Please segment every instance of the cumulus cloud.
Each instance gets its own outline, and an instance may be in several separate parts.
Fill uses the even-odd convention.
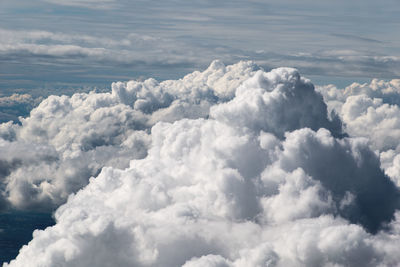
[[[369,84],[367,83],[362,84],[358,83],[353,83],[345,88],[341,89],[333,85],[319,86],[317,89],[323,96],[328,105],[332,105],[334,101],[341,103],[344,103],[348,97],[352,96],[361,95],[365,95],[371,98],[377,98],[382,99],[383,103],[400,105],[400,79],[395,79],[388,81],[373,79]]]
[[[343,119],[347,126],[347,131],[351,134],[368,137],[373,143],[375,147],[381,150],[395,149],[398,144],[398,139],[400,136],[400,119],[399,121],[400,110],[398,105],[394,105],[384,104],[381,98],[371,98],[365,95],[359,95],[357,96],[352,96],[347,99],[342,108]]]
[[[306,127],[316,130],[320,128],[327,128],[335,135],[341,135],[341,121],[334,115],[331,121],[328,118],[326,105],[324,102],[321,95],[316,92],[312,83],[308,80],[300,77],[296,69],[280,68],[267,73],[260,71],[251,79],[245,82],[237,91],[234,100],[228,103],[214,107],[211,113],[214,118],[233,124],[237,124],[241,127],[246,126],[252,129],[256,129],[270,132],[282,138],[285,132]]]
[[[89,178],[98,174],[102,167],[109,166],[125,169],[131,159],[145,157],[150,140],[149,133],[151,126],[160,121],[173,121],[185,118],[208,117],[210,107],[220,101],[227,101],[233,97],[235,90],[244,80],[252,75],[256,66],[248,62],[243,62],[230,66],[225,66],[220,62],[214,62],[206,71],[189,74],[180,80],[159,82],[153,79],[141,82],[135,81],[114,83],[110,93],[80,93],[69,96],[49,96],[30,112],[30,117],[20,118],[20,125],[9,123],[0,124],[0,137],[5,140],[0,143],[0,157],[3,162],[1,179],[4,185],[2,195],[13,206],[24,209],[52,209],[63,203],[70,193],[75,192],[87,184]],[[15,95],[7,98],[0,98],[5,105],[23,105],[30,97]],[[24,149],[31,152],[23,153]]]
[[[400,123],[399,119],[400,113],[400,80],[396,79],[389,81],[385,81],[374,79],[369,83],[362,84],[354,83],[344,89],[339,89],[332,85],[320,87],[317,90],[322,93],[329,108],[339,114],[345,127],[345,131],[353,136],[367,137],[373,150],[380,154],[381,164],[389,176],[398,184],[399,178],[397,170],[396,156],[400,151],[398,141],[400,137]]]
[[[17,207],[30,201],[18,199],[29,194],[32,203],[51,203],[61,192],[74,193],[55,213],[56,225],[34,232],[32,241],[21,249],[17,258],[4,266],[207,266],[393,266],[400,262],[398,244],[400,237],[399,189],[381,168],[384,161],[387,173],[396,171],[395,153],[379,155],[372,150],[367,138],[344,135],[340,119],[334,114],[330,114],[322,96],[307,79],[301,77],[296,70],[288,68],[275,69],[270,72],[256,71],[254,65],[243,62],[228,67],[217,61],[203,72],[194,72],[177,81],[158,82],[152,79],[142,82],[113,83],[111,94],[77,94],[71,97],[48,97],[19,126],[5,125],[3,147],[36,146],[31,153],[18,158],[19,152],[15,150],[15,164],[7,158],[2,172],[6,179],[5,200]],[[38,166],[49,176],[56,167],[62,175],[45,180],[38,170],[22,173]]]
[[[104,266],[118,265],[125,266],[263,266],[267,263],[272,266],[310,266],[332,265],[373,266],[378,263],[394,263],[397,256],[390,256],[396,240],[386,241],[384,233],[374,236],[368,233],[361,227],[329,214],[335,209],[332,199],[336,193],[309,178],[301,168],[289,174],[281,168],[280,175],[265,171],[274,178],[267,179],[257,171],[251,172],[242,167],[243,162],[253,166],[259,164],[254,158],[264,159],[263,166],[274,160],[257,143],[258,139],[248,134],[241,134],[222,122],[201,120],[182,120],[173,124],[161,123],[152,128],[153,144],[146,159],[132,161],[129,168],[125,170],[106,168],[83,190],[78,193],[56,212],[57,225],[46,230],[35,232],[33,241],[21,250],[20,256],[8,266],[21,266],[28,263],[39,266],[66,265],[83,266],[93,264]],[[311,130],[301,130],[309,133],[310,139],[335,139],[325,132],[316,133]],[[375,245],[378,241],[387,243],[388,248],[382,249]],[[362,161],[365,155],[348,155],[351,162],[356,156]],[[271,139],[270,148],[276,148],[277,140]],[[283,207],[270,203],[278,199]],[[363,196],[354,191],[354,199]],[[338,151],[349,149],[346,145]],[[297,138],[302,132],[294,132]],[[278,149],[277,154],[286,154]],[[292,214],[285,216],[285,210]],[[334,149],[329,153],[338,153]],[[280,184],[274,187],[273,182]],[[345,185],[351,191],[351,186]]]
[[[340,215],[354,223],[360,224],[372,232],[376,232],[382,222],[388,222],[393,219],[394,213],[399,206],[399,193],[396,187],[380,168],[379,158],[370,150],[366,141],[362,139],[349,139],[337,140],[332,137],[328,131],[321,129],[316,133],[303,129],[288,134],[283,145],[284,151],[277,163],[282,170],[291,171],[301,168],[315,180],[319,181],[330,194]],[[275,166],[265,174],[268,178],[274,171]]]

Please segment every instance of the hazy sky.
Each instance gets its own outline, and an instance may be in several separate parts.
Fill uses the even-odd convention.
[[[46,90],[100,86],[107,86],[113,81],[149,77],[154,77],[161,80],[177,78],[195,69],[204,68],[214,59],[220,59],[227,64],[243,60],[253,60],[266,69],[282,66],[298,67],[301,73],[319,83],[334,82],[342,86],[352,81],[366,81],[372,78],[390,79],[400,77],[400,36],[399,0],[369,1],[294,1],[290,0],[272,1],[219,1],[197,0],[193,1],[173,0],[158,1],[96,0],[46,0],[28,1],[0,0],[0,90],[5,94],[21,89],[31,89],[40,88],[42,93]]]

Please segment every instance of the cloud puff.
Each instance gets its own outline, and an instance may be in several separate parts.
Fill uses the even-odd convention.
[[[285,132],[307,127],[317,130],[320,128],[326,128],[336,135],[341,135],[341,121],[335,116],[332,121],[328,119],[326,105],[323,100],[321,95],[316,92],[312,83],[308,80],[300,77],[296,69],[280,68],[267,73],[260,71],[251,79],[245,82],[236,92],[236,96],[231,102],[214,107],[211,112],[211,116],[217,119],[233,124],[237,124],[241,127],[246,126],[252,129],[256,129],[271,132],[282,138]]]
[[[275,174],[268,170],[261,176],[257,164],[268,165],[272,160],[251,135],[238,134],[235,129],[219,121],[193,120],[183,120],[172,124],[157,124],[152,130],[153,144],[146,159],[132,161],[129,168],[125,170],[106,168],[83,190],[79,192],[56,212],[57,224],[47,230],[35,232],[33,241],[21,250],[20,255],[9,266],[21,266],[28,263],[38,266],[66,265],[83,266],[93,264],[104,266],[180,266],[185,264],[189,266],[261,266],[266,264],[284,266],[315,266],[341,264],[364,266],[394,262],[397,257],[390,254],[396,240],[386,241],[384,233],[374,236],[368,233],[361,227],[330,215],[335,208],[332,201],[337,193],[329,187],[325,188],[317,181],[306,175],[304,170],[298,169],[289,174],[282,169]],[[310,139],[328,146],[326,138],[335,144],[334,138],[324,131],[316,133],[310,130],[301,130],[308,133],[304,146],[309,146]],[[355,191],[353,199],[344,196],[340,203],[346,206],[363,199],[362,193]],[[328,148],[329,153],[334,154],[351,148],[344,144],[342,148]],[[291,143],[293,138],[304,138],[303,132],[293,132],[286,142]],[[373,244],[379,241],[387,243],[387,248],[381,249]],[[349,154],[350,163],[357,156],[362,162],[366,156]],[[274,149],[278,141],[270,138],[269,148]],[[247,170],[243,165],[253,167],[256,171]],[[285,155],[285,149],[274,153]],[[256,158],[263,159],[263,164],[257,163]],[[352,187],[345,183],[344,187],[350,191]],[[346,158],[335,167],[347,162]],[[273,205],[278,200],[281,205]]]
[[[400,110],[398,105],[394,105],[384,104],[381,98],[371,98],[363,95],[362,95],[348,97],[342,108],[342,115],[343,119],[346,124],[346,129],[350,134],[355,135],[368,137],[373,143],[374,147],[382,150],[395,149],[398,144],[398,138],[400,138],[400,122],[399,118],[400,114]]]
[[[400,111],[399,107],[400,103],[400,80],[396,79],[389,81],[385,81],[374,79],[368,84],[364,84],[354,83],[347,87],[343,90],[331,85],[318,88],[318,91],[322,93],[327,104],[330,110],[335,110],[340,116],[346,132],[353,136],[367,137],[373,150],[381,153],[381,163],[387,174],[398,184],[399,178],[397,170],[396,156],[400,151],[398,141],[400,137]]]
[[[382,99],[383,103],[400,105],[400,79],[395,79],[388,81],[373,79],[369,84],[367,83],[362,84],[358,83],[353,83],[345,88],[341,89],[333,85],[320,86],[316,88],[323,96],[328,105],[333,105],[335,102],[344,103],[348,97],[353,96],[361,95],[365,95],[371,98],[375,98]]]
[[[291,171],[301,168],[315,180],[319,181],[327,189],[336,205],[337,210],[340,215],[354,223],[360,224],[370,231],[376,232],[382,222],[388,222],[393,218],[395,210],[400,206],[399,192],[396,187],[380,168],[379,158],[370,150],[366,141],[362,139],[346,139],[338,140],[333,138],[328,131],[321,129],[316,133],[303,129],[288,134],[283,145],[283,152],[277,163],[282,170]],[[268,178],[274,172],[274,168],[265,171]]]
[[[344,137],[339,120],[329,116],[321,95],[315,91],[311,83],[299,75],[295,69],[282,68],[266,73],[261,71],[254,74],[246,63],[226,67],[215,61],[204,73],[196,72],[178,81],[157,82],[151,79],[143,83],[131,82],[114,84],[111,94],[81,94],[70,97],[48,98],[22,122],[21,130],[17,130],[16,140],[30,138],[41,144],[40,136],[46,136],[54,148],[54,155],[70,156],[81,153],[94,153],[99,149],[119,147],[139,133],[150,139],[144,146],[146,153],[138,157],[135,147],[119,158],[131,161],[118,167],[106,161],[97,178],[91,178],[87,186],[70,196],[67,202],[55,211],[56,225],[43,230],[35,231],[31,242],[22,248],[17,258],[4,266],[222,266],[391,266],[399,264],[400,221],[398,188],[381,169],[378,155],[371,150],[366,138]],[[75,121],[73,127],[66,123],[53,127],[51,121]],[[93,126],[97,135],[87,134]],[[71,128],[80,129],[77,135]],[[114,151],[100,155],[113,155]],[[81,113],[80,121],[75,119]]]
[[[227,101],[233,97],[236,87],[253,74],[255,66],[247,61],[230,66],[225,66],[216,60],[206,71],[189,74],[180,80],[159,82],[153,79],[140,82],[135,81],[113,83],[111,93],[80,93],[69,96],[49,96],[32,110],[29,117],[21,118],[20,125],[9,123],[0,124],[0,137],[4,139],[0,144],[0,157],[3,162],[1,171],[3,184],[2,195],[12,206],[25,209],[52,209],[63,203],[70,193],[75,192],[87,184],[90,177],[98,174],[102,167],[109,166],[124,168],[128,166],[129,160],[146,156],[150,138],[149,133],[151,126],[160,121],[173,121],[185,118],[208,117],[210,106],[222,101]],[[18,105],[30,97],[14,95],[0,100],[9,106],[18,100]],[[24,149],[31,152],[23,153]]]

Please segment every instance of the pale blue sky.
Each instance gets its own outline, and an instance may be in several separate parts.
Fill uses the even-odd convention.
[[[297,67],[302,73],[320,84],[333,82],[342,85],[355,81],[367,81],[373,78],[389,79],[400,78],[400,1],[391,0],[375,1],[368,0],[306,1],[282,0],[265,1],[255,0],[246,1],[172,0],[157,1],[99,0],[0,0],[0,90],[5,94],[19,89],[40,93],[97,86],[106,87],[113,81],[150,77],[161,79],[174,79],[194,70],[204,68],[214,59],[220,59],[228,64],[243,60],[253,60],[266,69],[282,66]]]

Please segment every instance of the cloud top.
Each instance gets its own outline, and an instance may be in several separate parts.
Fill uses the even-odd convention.
[[[216,60],[205,72],[195,72],[186,76],[180,80],[159,82],[153,79],[149,79],[142,82],[134,81],[113,83],[111,92],[103,93],[78,93],[71,96],[49,96],[30,112],[30,116],[21,119],[19,124],[5,123],[0,125],[0,158],[3,162],[0,174],[4,185],[1,196],[12,206],[22,209],[52,210],[65,202],[69,194],[73,193],[85,186],[91,176],[96,176],[104,166],[123,168],[127,167],[131,159],[146,157],[150,138],[150,128],[159,121],[173,121],[185,118],[207,117],[211,106],[219,102],[227,101],[232,98],[237,87],[246,79],[252,75],[256,66],[248,62],[243,62],[230,66],[225,66]],[[0,98],[0,105],[25,106],[27,101],[34,102],[28,95],[13,95],[14,96]]]
[[[192,73],[177,81],[158,82],[152,79],[141,82],[113,83],[111,93],[95,93],[46,98],[20,125],[2,124],[3,136],[11,136],[1,144],[5,151],[14,151],[15,156],[4,159],[3,174],[8,182],[5,200],[19,208],[30,202],[22,198],[30,194],[34,206],[42,207],[62,203],[70,192],[69,200],[55,211],[56,225],[34,233],[33,241],[22,248],[17,258],[4,266],[190,266],[392,266],[400,263],[398,243],[400,236],[399,190],[391,173],[395,172],[398,160],[395,148],[380,153],[368,138],[344,134],[340,118],[327,110],[336,110],[341,119],[351,113],[353,122],[363,116],[363,107],[345,109],[357,95],[327,100],[326,94],[321,95],[308,80],[300,76],[297,70],[289,68],[274,69],[270,72],[256,71],[254,64],[242,62],[228,67],[217,60],[205,71]],[[63,192],[65,197],[54,202],[54,192]],[[32,155],[17,152],[31,145]],[[59,171],[58,175],[43,181],[37,177],[51,177],[55,170]],[[361,103],[369,103],[367,99],[360,99]],[[350,129],[351,125],[344,125],[344,129]]]

